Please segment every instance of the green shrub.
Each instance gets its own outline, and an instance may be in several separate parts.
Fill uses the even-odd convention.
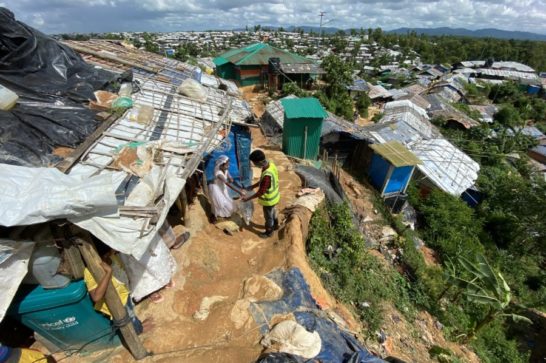
[[[384,302],[388,301],[394,305],[409,318],[413,317],[415,310],[411,302],[411,287],[407,280],[396,271],[387,267],[377,258],[367,253],[364,239],[360,233],[353,225],[351,212],[347,204],[341,204],[317,210],[312,217],[308,242],[308,251],[312,265],[321,277],[330,291],[340,300],[353,306],[362,320],[367,323],[370,334],[378,329],[382,323]]]
[[[518,349],[517,341],[507,339],[502,321],[497,321],[485,327],[477,336],[477,338],[472,344],[475,350],[475,351],[484,363],[510,362],[511,363],[523,363],[528,362],[529,357],[529,353],[521,353]]]

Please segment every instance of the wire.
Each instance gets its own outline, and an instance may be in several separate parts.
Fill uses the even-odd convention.
[[[82,351],[85,347],[94,342],[109,335],[113,335],[117,332],[118,328],[109,327],[104,329],[100,331],[100,333],[108,331],[108,332],[92,339],[86,342],[78,348],[70,349],[71,346],[65,349],[60,349],[56,351],[46,355],[44,358],[40,358],[32,362],[33,363],[39,362],[48,359],[49,357],[53,358],[53,355],[59,353],[63,352],[69,354],[64,357],[56,361],[58,362],[70,357]]]
[[[215,348],[215,347],[224,346],[251,333],[256,330],[260,329],[262,326],[257,326],[227,341],[226,340],[218,341],[214,343],[206,345],[192,347],[188,347],[170,351],[157,353],[153,353],[152,356],[157,356],[170,354],[187,352],[195,350]],[[250,347],[239,346],[235,346],[235,348],[242,349],[255,349]]]

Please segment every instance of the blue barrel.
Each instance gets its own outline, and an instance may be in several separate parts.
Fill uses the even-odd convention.
[[[10,307],[9,313],[23,324],[36,332],[58,348],[64,350],[79,350],[88,352],[118,345],[120,340],[117,335],[112,334],[112,325],[110,319],[95,310],[92,301],[89,296],[84,281],[72,282],[63,289],[44,289],[39,285],[22,285]]]

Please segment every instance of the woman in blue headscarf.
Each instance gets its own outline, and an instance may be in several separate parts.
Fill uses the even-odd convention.
[[[233,185],[233,179],[229,173],[229,159],[226,155],[222,155],[215,161],[214,176],[214,182],[209,185],[209,190],[213,213],[216,218],[229,218],[236,210],[235,204],[232,198],[230,197],[228,187],[242,196],[242,192]]]

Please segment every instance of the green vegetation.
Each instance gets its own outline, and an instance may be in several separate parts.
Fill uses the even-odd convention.
[[[324,76],[324,81],[328,84],[325,88],[316,93],[316,95],[324,106],[331,112],[348,120],[352,120],[353,116],[353,102],[346,88],[347,85],[353,83],[352,74],[352,67],[333,54],[324,58],[321,66],[327,72]]]
[[[363,117],[368,117],[368,109],[371,105],[372,104],[371,100],[367,94],[363,92],[360,92],[355,101],[355,106],[359,114]]]
[[[352,305],[362,320],[368,324],[368,333],[372,334],[381,326],[383,318],[383,301],[389,301],[410,318],[414,312],[413,306],[410,301],[408,282],[396,271],[387,267],[377,258],[367,253],[363,238],[353,225],[350,209],[347,204],[341,204],[316,211],[311,220],[310,233],[308,244],[308,252],[313,266],[322,279],[333,294],[347,304]]]
[[[492,38],[479,38],[448,36],[435,36],[419,35],[415,32],[409,32],[405,34],[387,34],[379,28],[374,30],[368,29],[370,43],[374,41],[385,47],[400,46],[400,50],[404,56],[411,56],[413,52],[417,52],[424,63],[443,64],[452,64],[467,60],[483,60],[488,59],[517,61],[528,65],[539,71],[546,71],[546,42],[539,41],[519,40],[512,39],[508,40]]]
[[[294,95],[301,98],[308,97],[309,93],[303,90],[294,82],[290,82],[288,83],[284,83],[282,89],[282,97],[284,97],[290,95]]]
[[[491,87],[477,87],[471,91],[475,99],[489,99],[497,103],[499,109],[492,124],[486,124],[464,131],[446,128],[443,119],[433,120],[445,136],[476,160],[482,166],[477,183],[482,199],[477,208],[471,208],[461,199],[435,189],[424,195],[413,183],[408,189],[410,204],[419,212],[418,229],[414,231],[406,227],[399,217],[389,214],[379,196],[375,205],[400,235],[389,247],[401,252],[396,270],[380,263],[366,252],[362,238],[350,224],[347,209],[342,212],[338,206],[319,212],[313,217],[309,242],[309,252],[313,265],[330,290],[343,301],[351,304],[372,330],[381,325],[381,303],[386,301],[393,304],[410,319],[416,310],[423,309],[434,315],[444,326],[444,335],[451,340],[470,344],[484,362],[526,362],[529,356],[528,347],[518,343],[514,331],[525,331],[528,321],[524,316],[527,307],[546,311],[546,274],[544,270],[546,247],[546,221],[543,210],[546,203],[546,181],[532,172],[527,163],[526,151],[536,143],[520,131],[530,121],[539,127],[545,124],[543,109],[546,101],[535,96],[529,96],[515,84],[506,83]],[[439,259],[439,265],[426,265],[421,252],[414,247],[419,239],[423,239],[427,246],[435,250]],[[430,350],[431,356],[456,358],[440,348]],[[453,105],[475,117],[468,106]]]

